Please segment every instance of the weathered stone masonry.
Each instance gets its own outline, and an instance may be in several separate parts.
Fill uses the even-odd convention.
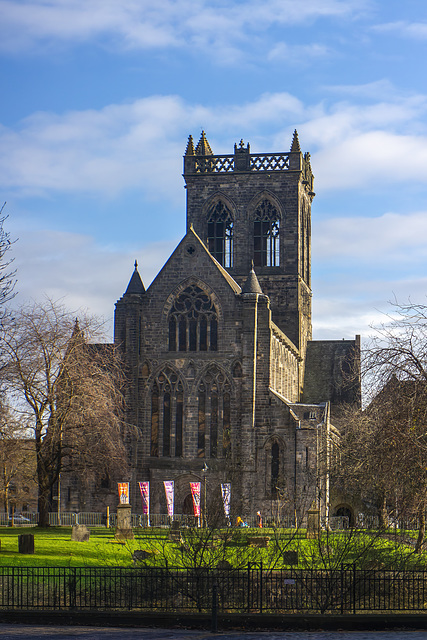
[[[311,205],[314,195],[310,155],[302,154],[296,132],[289,153],[251,154],[249,144],[234,145],[234,154],[215,156],[203,132],[196,148],[190,135],[184,158],[184,176],[187,199],[187,233],[146,291],[136,266],[124,296],[115,305],[115,342],[121,348],[131,376],[127,392],[128,420],[137,427],[139,435],[131,445],[131,501],[135,512],[141,504],[136,482],[149,479],[152,512],[166,513],[163,480],[175,480],[175,513],[191,512],[190,481],[206,480],[208,503],[219,500],[221,482],[232,482],[232,513],[248,517],[261,510],[266,518],[287,514],[300,516],[315,501],[326,515],[334,503],[328,489],[328,461],[339,432],[332,426],[335,403],[358,401],[361,388],[346,378],[346,372],[354,370],[359,348],[357,340],[312,342],[311,283]]]

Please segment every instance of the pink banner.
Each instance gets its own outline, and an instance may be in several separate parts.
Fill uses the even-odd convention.
[[[221,490],[225,515],[228,520],[230,513],[231,490],[231,484],[229,483],[224,483],[222,484],[221,485]]]
[[[174,512],[174,481],[164,481],[164,485],[166,498],[168,515],[173,518]]]
[[[196,516],[200,516],[201,514],[200,495],[201,497],[201,483],[199,482],[190,482],[191,492],[193,500],[194,514]]]
[[[139,482],[139,486],[141,494],[142,502],[142,510],[144,515],[149,515],[150,511],[149,506],[150,506],[149,495],[149,482]]]

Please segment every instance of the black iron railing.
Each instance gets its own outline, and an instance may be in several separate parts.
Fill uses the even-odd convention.
[[[0,567],[0,610],[21,609],[72,610],[102,609],[107,610],[196,611],[202,612],[211,611],[213,607],[219,612],[279,613],[284,612],[324,612],[344,613],[418,611],[427,611],[427,572],[407,571],[357,570],[353,567],[342,567],[336,570],[323,571],[313,570],[266,570],[258,566],[250,566],[243,570],[217,570],[201,569],[187,570],[152,568],[50,568]]]

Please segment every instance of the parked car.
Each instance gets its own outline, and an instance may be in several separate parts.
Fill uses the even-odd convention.
[[[20,514],[14,514],[13,519],[13,523],[16,524],[31,524],[31,520],[28,518]],[[9,521],[12,522],[12,516],[9,516]]]

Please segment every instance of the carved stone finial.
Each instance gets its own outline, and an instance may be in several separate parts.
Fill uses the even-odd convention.
[[[197,155],[202,156],[209,155],[213,155],[213,153],[209,143],[206,137],[205,131],[203,129],[201,135],[201,136],[196,148],[195,153]]]
[[[188,141],[185,153],[185,156],[194,156],[195,154],[193,139],[192,135],[189,135]]]
[[[292,152],[296,152],[301,153],[301,152],[298,135],[296,128],[294,131],[293,138],[290,151]]]

